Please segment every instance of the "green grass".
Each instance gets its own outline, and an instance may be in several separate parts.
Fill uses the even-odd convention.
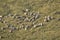
[[[57,11],[60,11],[60,0],[0,0],[0,15],[8,15],[8,13],[14,14],[23,15],[23,11],[21,11],[27,8],[30,9],[30,12],[34,11],[38,12],[38,10],[41,14],[41,19],[40,17],[37,21],[36,19],[36,22],[43,22],[44,16],[48,16],[49,15],[54,17],[56,19],[49,21],[51,22],[47,22],[44,24],[47,24],[41,27],[38,27],[34,29],[33,27],[31,31],[31,29],[29,30],[25,30],[27,31],[23,30],[15,31],[13,33],[9,33],[8,30],[2,31],[0,29],[0,34],[3,38],[0,39],[1,40],[60,40],[60,21],[57,21],[57,18],[60,18],[60,14],[55,15],[57,14],[53,14]],[[6,18],[2,18],[7,22],[8,22],[13,25],[17,27],[21,26],[19,25],[21,24],[17,25],[16,23],[17,21],[10,17]],[[0,28],[3,27],[7,26],[5,24],[0,22]],[[26,23],[28,22],[23,22]],[[31,24],[31,23],[30,22],[30,24]]]

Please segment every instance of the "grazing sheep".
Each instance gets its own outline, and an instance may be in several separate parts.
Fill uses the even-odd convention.
[[[43,23],[37,23],[39,24],[35,24],[33,27],[35,28],[39,26],[43,26]]]
[[[47,16],[47,20],[51,20],[51,17],[49,16]]]
[[[26,11],[25,13],[24,11],[24,15],[27,15]]]
[[[34,18],[29,20],[32,22],[36,21],[35,20]]]
[[[54,17],[50,16],[48,16],[47,19],[50,20],[54,19]]]
[[[42,26],[43,26],[43,23],[40,23],[37,25]]]
[[[0,21],[2,21],[2,16],[0,16]]]
[[[5,27],[1,27],[1,30],[5,30],[6,28]]]
[[[26,21],[28,22],[29,18],[27,17],[23,20]]]
[[[19,27],[16,27],[16,30],[19,30]]]
[[[29,29],[28,28],[28,26],[25,26],[25,30]]]
[[[32,11],[31,14],[30,12],[28,16],[33,16],[33,15]]]
[[[2,21],[2,18],[0,18],[0,21]]]
[[[16,27],[12,26],[10,27],[9,28],[9,29],[14,30],[16,30]]]
[[[14,30],[9,30],[9,33],[12,33],[13,31]]]
[[[45,16],[44,19],[47,19],[47,16]]]
[[[35,16],[34,16],[30,18],[30,21],[33,22],[35,21]]]
[[[11,17],[14,15],[10,13],[6,16]]]
[[[48,20],[46,19],[44,19],[44,22],[48,22]]]
[[[34,11],[32,15],[35,16],[36,14]]]
[[[2,18],[1,14],[0,17],[1,18]]]
[[[51,17],[52,16],[45,16],[44,19],[45,17],[44,22],[47,22],[55,18]]]
[[[24,29],[25,28],[24,24],[21,24],[19,28],[20,29]]]
[[[22,29],[23,27],[24,26],[20,26],[19,29]]]
[[[60,11],[56,11],[58,12],[55,12],[55,14],[60,14]]]
[[[8,27],[12,27],[14,25],[8,24]]]
[[[27,27],[25,27],[25,30],[27,30]]]
[[[34,25],[35,23],[36,22],[31,23]]]
[[[35,19],[39,18],[39,15],[35,15],[34,17]]]
[[[29,25],[25,25],[25,30],[27,30],[32,26]]]
[[[28,9],[24,10],[27,12],[30,10]]]
[[[32,26],[35,28],[38,26],[36,25]]]
[[[4,20],[3,23],[6,23]]]
[[[19,16],[18,15],[17,20],[25,21],[23,20],[27,17],[23,16]]]
[[[54,17],[51,17],[51,19],[54,19]]]

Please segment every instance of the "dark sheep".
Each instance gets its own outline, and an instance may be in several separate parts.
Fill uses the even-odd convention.
[[[60,11],[56,12],[54,13],[56,14],[60,14]]]

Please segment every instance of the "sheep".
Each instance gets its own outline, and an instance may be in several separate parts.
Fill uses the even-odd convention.
[[[9,30],[9,33],[12,33],[13,31],[14,30]]]
[[[58,12],[55,12],[55,14],[60,14],[60,11],[56,11]]]
[[[36,25],[32,26],[35,28],[38,26]]]
[[[16,30],[18,29],[14,26],[9,24],[8,27],[9,30],[10,28],[9,32],[11,33]]]
[[[2,18],[1,14],[0,17],[1,18]]]
[[[19,27],[16,27],[16,30],[19,30]]]
[[[30,21],[33,22],[35,21],[35,17],[34,16],[30,18]]]
[[[25,27],[25,30],[29,30],[27,29],[31,28],[31,26],[26,24],[24,27]]]
[[[8,24],[7,23],[9,29],[11,27],[14,25]]]
[[[35,19],[38,19],[39,17],[38,13],[35,17]]]
[[[45,16],[44,19],[47,19],[47,16]]]
[[[0,21],[2,21],[2,18],[0,18]]]
[[[44,19],[44,22],[48,22],[48,20],[46,19]]]
[[[32,12],[27,15],[29,16],[33,16],[33,13]]]
[[[27,12],[30,10],[28,9],[24,10]]]
[[[54,17],[50,16],[48,16],[47,19],[50,20],[54,19]]]
[[[60,21],[60,18],[58,18],[58,21]]]
[[[17,20],[22,20],[23,22],[26,17],[27,16],[19,16],[18,15]]]
[[[14,30],[16,30],[16,27],[12,26],[10,27],[9,28],[9,29]]]
[[[25,26],[25,30],[29,29],[28,28],[28,26]]]
[[[52,17],[50,16],[45,16],[44,18],[44,22],[47,22],[55,18]]]
[[[2,21],[2,16],[0,16],[0,21]]]
[[[28,21],[29,19],[27,16],[24,20],[24,21]]]
[[[4,21],[2,22],[5,24],[8,22]]]
[[[43,23],[38,23],[33,26],[35,28],[39,26],[43,26]]]
[[[5,27],[1,27],[1,30],[5,30],[6,28]]]
[[[24,28],[23,24],[22,26],[21,24],[19,28],[20,29]]]
[[[37,25],[42,26],[43,26],[43,23],[40,23]]]
[[[13,16],[10,12],[7,16],[9,17]]]
[[[27,15],[26,11],[25,13],[24,11],[24,15]]]

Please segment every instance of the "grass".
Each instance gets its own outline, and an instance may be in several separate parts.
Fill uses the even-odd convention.
[[[57,18],[60,18],[60,14],[55,15],[57,14],[53,14],[57,11],[60,11],[60,0],[0,0],[0,15],[8,15],[8,13],[14,14],[23,15],[23,11],[21,11],[27,8],[30,9],[30,12],[34,11],[37,12],[39,11],[41,14],[41,19],[40,17],[37,21],[36,19],[37,24],[39,22],[43,22],[44,16],[48,16],[49,15],[54,17],[55,19],[49,22],[44,23],[47,24],[42,27],[39,27],[34,29],[33,27],[32,30],[25,30],[27,31],[23,30],[15,31],[13,33],[9,33],[8,30],[2,31],[1,30],[0,28],[0,35],[1,36],[3,37],[0,39],[1,40],[60,40],[60,21],[57,21]],[[19,25],[21,24],[17,25],[16,23],[17,21],[10,17],[6,18],[3,18],[5,21],[17,27],[21,26]],[[1,29],[1,27],[5,27],[6,25],[5,24],[0,22],[0,27]],[[27,25],[27,22],[23,22],[26,23]],[[28,21],[28,23],[29,23],[29,22]]]

